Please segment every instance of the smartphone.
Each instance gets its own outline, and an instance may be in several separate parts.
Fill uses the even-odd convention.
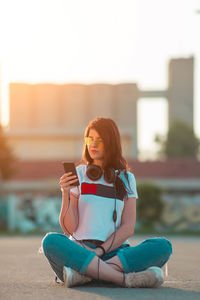
[[[78,177],[76,169],[75,164],[72,162],[63,162],[63,165],[65,173],[72,172],[71,176],[74,175],[76,175],[78,179]],[[70,185],[73,186],[78,186],[80,185],[79,180],[78,181]]]

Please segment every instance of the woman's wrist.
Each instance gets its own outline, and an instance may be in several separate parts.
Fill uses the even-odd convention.
[[[63,188],[62,193],[63,198],[67,199],[65,198],[69,199],[70,191],[71,190],[64,189]]]
[[[98,257],[103,257],[105,254],[105,249],[101,246],[98,245],[95,249],[95,251]]]
[[[96,255],[99,257],[101,257],[103,254],[103,250],[100,248],[95,248]]]
[[[103,253],[103,250],[100,248],[96,248],[95,250],[96,254],[98,257],[102,257]]]

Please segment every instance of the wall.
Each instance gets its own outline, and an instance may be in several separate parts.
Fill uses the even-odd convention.
[[[61,197],[60,193],[56,193],[48,192],[50,193],[40,192],[41,193],[35,192],[20,192],[7,194],[0,196],[0,228],[11,232],[16,230],[20,232],[35,232],[62,231],[59,224],[59,216],[61,204]],[[172,192],[163,194],[163,199],[165,206],[162,218],[162,225],[160,228],[164,230],[175,231],[173,230],[180,231],[186,230],[199,231],[200,229],[200,193],[174,193]],[[138,228],[138,223],[136,228]]]

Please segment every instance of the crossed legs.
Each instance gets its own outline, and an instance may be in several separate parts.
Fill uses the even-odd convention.
[[[155,266],[162,267],[166,262],[171,254],[172,251],[170,242],[163,238],[149,239],[134,247],[128,247],[117,252],[117,254],[108,260],[104,261],[97,257],[94,252],[82,247],[71,241],[65,235],[54,233],[49,233],[43,240],[43,246],[44,252],[55,273],[63,282],[62,270],[63,266],[67,266],[78,271],[79,272],[95,279],[99,278],[100,280],[109,281],[121,286],[123,287],[124,273],[135,272],[139,272],[144,270],[151,266]],[[99,266],[99,272],[97,271]]]
[[[117,270],[117,266],[111,264],[112,263],[118,263],[118,261],[121,263],[118,258],[117,256],[116,256],[112,258],[108,261],[104,262],[104,261],[100,259],[99,264],[99,268],[98,267],[98,258],[99,257],[95,256],[88,266],[85,273],[86,275],[95,279],[99,278],[101,280],[112,282],[118,285],[123,286],[124,286],[124,275],[122,271]],[[113,265],[114,266],[116,267],[114,269]],[[98,270],[99,270],[99,274],[98,275]]]
[[[172,248],[171,244],[167,239],[163,238],[152,238],[144,241],[140,244],[134,247],[129,247],[121,251],[121,250],[114,256],[110,259],[105,262],[101,261],[99,273],[99,279],[102,279],[106,281],[110,281],[119,285],[124,285],[124,273],[135,272],[140,272],[145,270],[150,267],[154,266],[161,267],[167,262],[172,253]],[[96,256],[90,263],[87,268],[85,273],[89,276],[93,278],[98,278],[96,274],[98,274],[98,259]]]

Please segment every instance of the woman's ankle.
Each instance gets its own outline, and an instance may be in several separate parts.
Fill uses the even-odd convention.
[[[108,264],[95,256],[88,266],[85,273],[86,273],[86,275],[95,279],[97,279],[111,282],[117,285],[123,286],[124,280],[124,273],[119,271],[119,270],[112,269],[110,264]],[[99,261],[99,268],[98,268],[98,259]],[[98,273],[98,269],[99,269],[99,271]]]

